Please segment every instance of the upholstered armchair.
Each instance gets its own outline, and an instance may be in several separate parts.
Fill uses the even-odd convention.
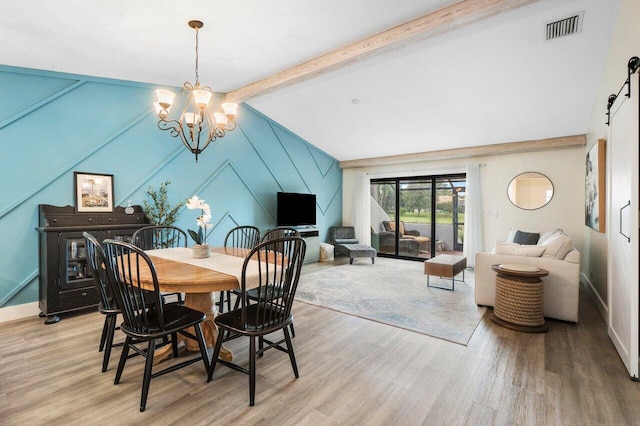
[[[395,252],[395,245],[396,233],[388,230],[377,232],[372,228],[372,240],[373,246],[377,248],[379,252],[391,254]],[[417,257],[421,251],[420,243],[417,239],[408,237],[409,236],[403,234],[399,240],[399,255],[404,256]],[[412,232],[419,233],[418,231],[409,231]]]
[[[405,227],[404,222],[400,221],[398,233],[399,241],[399,250],[401,255],[412,256],[417,256],[421,252],[428,252],[430,249],[430,238],[425,236],[421,236],[419,231],[415,230],[406,230]],[[390,247],[390,251],[394,251],[395,229],[395,221],[382,221],[385,231],[380,233],[380,239],[381,251],[383,246],[382,239],[389,240]],[[410,241],[413,240],[419,244],[404,241]],[[384,238],[382,235],[384,233]]]

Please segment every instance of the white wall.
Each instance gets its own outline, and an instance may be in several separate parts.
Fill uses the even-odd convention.
[[[561,228],[572,238],[577,249],[582,252],[584,244],[584,200],[585,154],[582,148],[567,149],[460,159],[353,169],[345,169],[343,173],[343,223],[349,224],[352,216],[353,194],[356,172],[366,172],[370,177],[413,176],[465,172],[467,162],[477,162],[485,165],[481,169],[482,193],[484,220],[485,251],[491,251],[496,241],[505,240],[511,226],[526,230],[539,231]],[[550,204],[538,210],[523,210],[514,206],[507,197],[507,188],[512,178],[522,172],[535,171],[545,174],[554,184],[554,194]]]
[[[627,78],[627,64],[629,59],[634,56],[640,56],[640,0],[623,0],[620,5],[617,21],[612,38],[606,65],[590,121],[587,136],[587,144],[584,154],[589,150],[598,139],[606,139],[608,130],[606,123],[606,108],[608,95],[617,93],[620,88]],[[607,291],[607,230],[603,233],[599,233],[587,227],[584,227],[585,252],[583,253],[582,272],[589,286],[593,290],[596,302],[606,320],[607,319],[606,308],[608,298]]]

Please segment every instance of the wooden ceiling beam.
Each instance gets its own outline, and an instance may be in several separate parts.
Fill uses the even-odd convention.
[[[226,94],[226,100],[230,102],[241,102],[256,96],[306,80],[376,53],[383,51],[388,48],[410,40],[436,35],[534,2],[539,0],[464,0],[457,3],[428,14],[408,22],[340,48],[242,87],[232,90]]]
[[[586,147],[586,134],[577,135],[544,139],[504,143],[470,147],[441,150],[417,153],[341,161],[339,165],[343,169],[364,167],[383,166],[394,164],[405,164],[423,162],[497,155],[560,149],[565,149],[582,147]]]

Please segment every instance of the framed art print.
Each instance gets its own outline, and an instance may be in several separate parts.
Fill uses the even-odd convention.
[[[114,192],[113,175],[92,173],[74,172],[74,186],[76,205],[76,211],[80,213],[85,212],[114,212]]]
[[[605,232],[605,140],[600,138],[587,153],[586,160],[585,202],[585,224],[598,232]]]

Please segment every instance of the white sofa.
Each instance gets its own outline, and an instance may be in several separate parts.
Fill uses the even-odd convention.
[[[495,272],[490,269],[493,264],[522,264],[534,266],[549,271],[549,275],[543,278],[544,286],[544,316],[565,321],[578,322],[580,254],[573,246],[560,252],[554,251],[555,257],[550,255],[549,251],[551,247],[543,244],[536,246],[521,246],[511,243],[497,243],[494,253],[477,253],[475,261],[475,301],[477,305],[488,306],[495,306]],[[517,252],[521,254],[504,254],[510,252]],[[525,256],[521,251],[527,251]],[[569,237],[564,236],[565,240]],[[563,256],[559,258],[558,254]]]

